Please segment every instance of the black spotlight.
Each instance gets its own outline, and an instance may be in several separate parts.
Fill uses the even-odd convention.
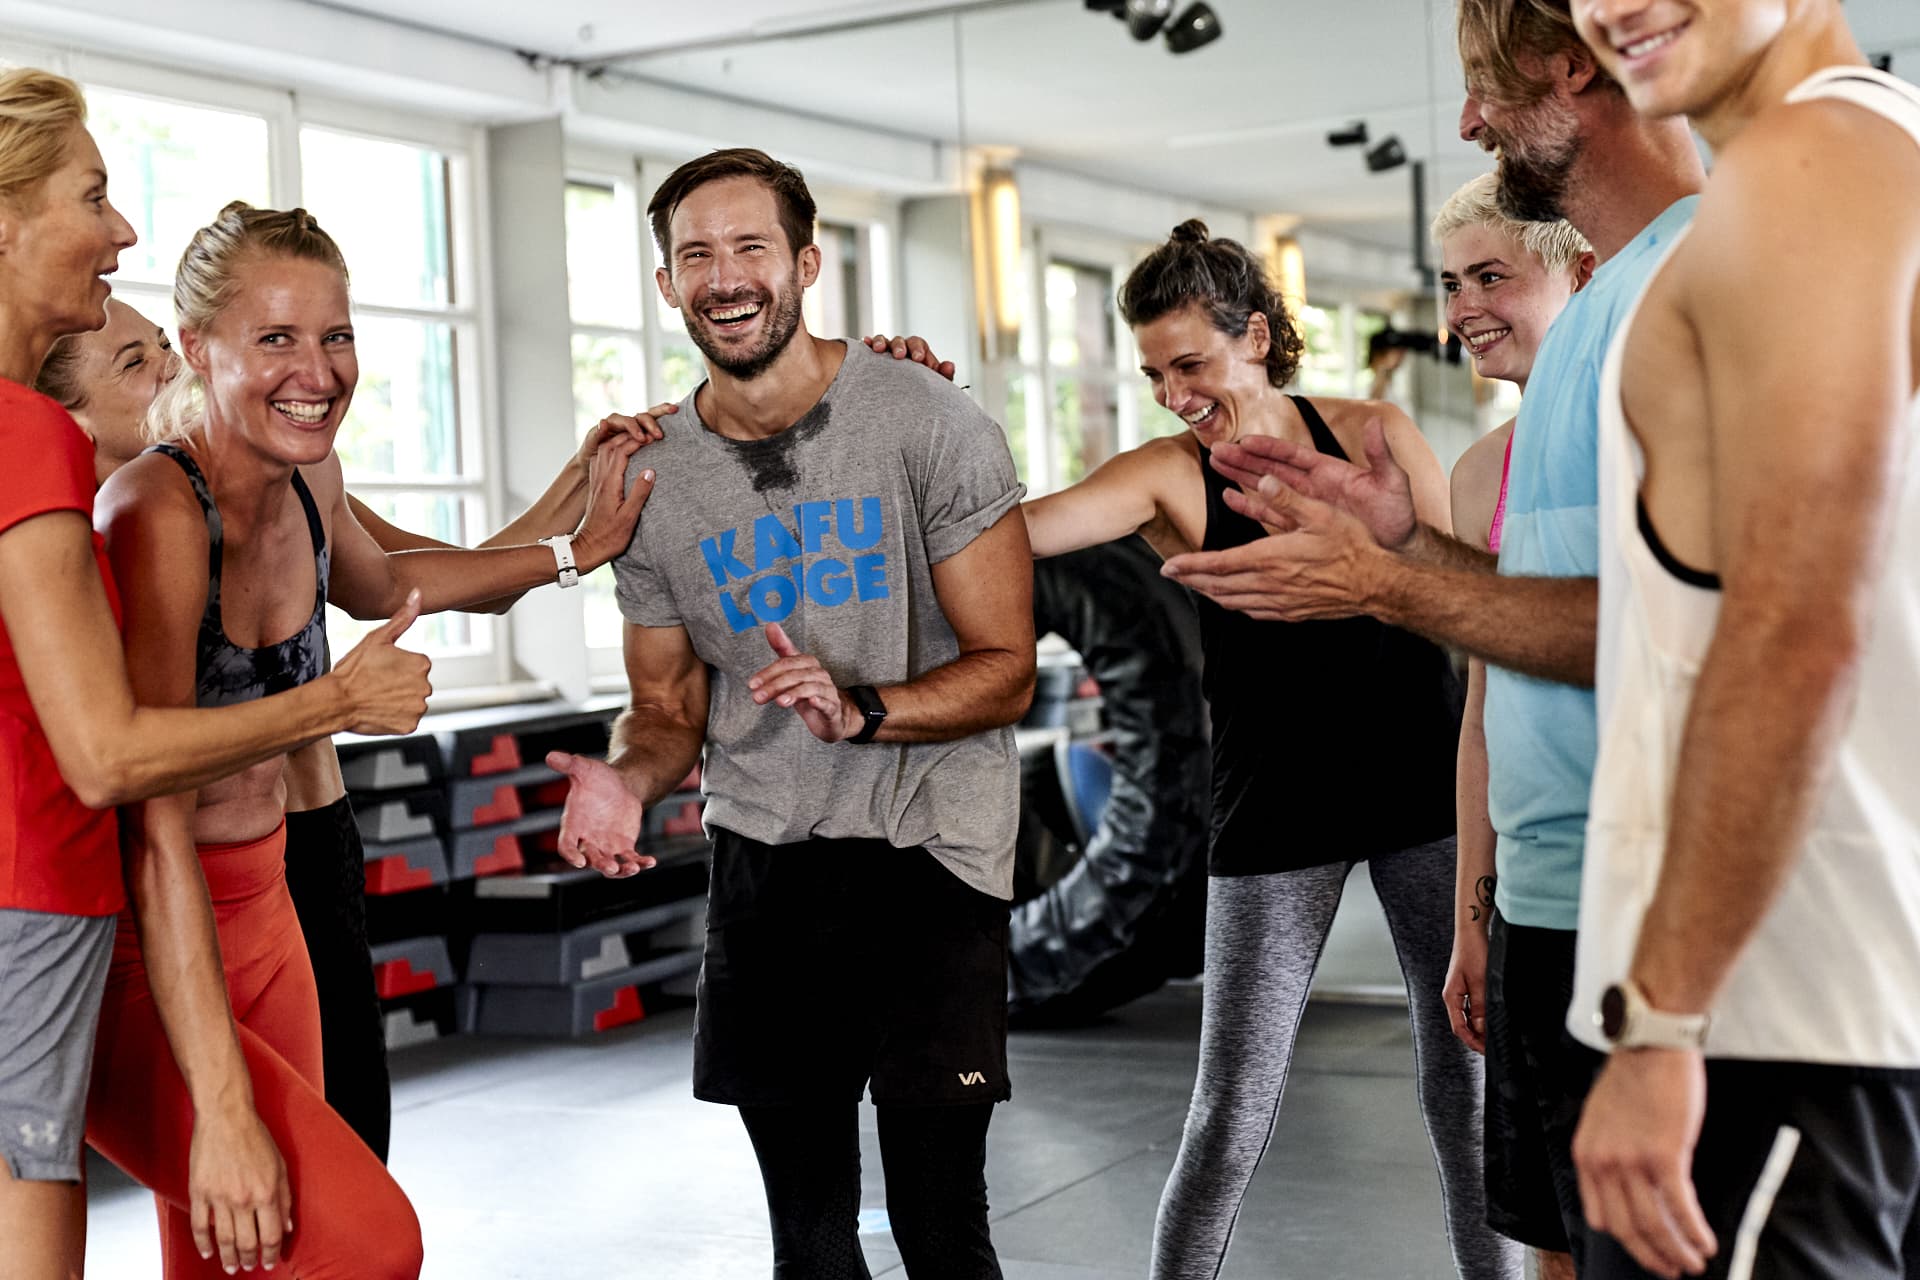
[[[1180,54],[1202,47],[1220,37],[1222,29],[1218,16],[1207,3],[1193,3],[1165,29],[1166,44],[1173,53]]]
[[[1363,120],[1342,129],[1329,132],[1326,136],[1327,144],[1332,147],[1341,147],[1365,145],[1369,138],[1367,126]]]
[[[1366,152],[1365,160],[1368,171],[1377,173],[1393,169],[1405,164],[1408,158],[1404,148],[1397,136],[1391,134]]]
[[[1147,41],[1157,34],[1171,15],[1174,0],[1125,0],[1125,15],[1130,33],[1136,40]]]
[[[1891,73],[1893,57],[1891,52],[1872,55],[1870,59],[1871,65],[1883,73]]]

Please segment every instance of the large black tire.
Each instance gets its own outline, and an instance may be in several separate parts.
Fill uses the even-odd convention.
[[[1079,1023],[1202,967],[1210,761],[1196,612],[1186,591],[1160,576],[1158,557],[1136,537],[1035,564],[1036,632],[1055,632],[1074,647],[1100,688],[1114,765],[1111,797],[1079,861],[1064,876],[1013,909],[1009,969],[1009,1013],[1024,1025]]]

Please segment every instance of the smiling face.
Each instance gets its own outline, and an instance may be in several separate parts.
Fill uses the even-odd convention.
[[[1269,342],[1266,316],[1256,313],[1250,318],[1246,335],[1236,338],[1218,328],[1199,304],[1180,308],[1135,326],[1133,332],[1142,357],[1142,370],[1152,385],[1157,403],[1181,417],[1204,448],[1239,439],[1253,418],[1256,405],[1270,390],[1266,360]]]
[[[811,244],[795,255],[781,226],[776,196],[762,183],[746,176],[707,182],[685,195],[671,216],[671,264],[657,272],[657,282],[667,302],[681,311],[690,337],[715,367],[743,381],[758,377],[778,359],[801,328],[802,293],[817,277],[821,255]]]
[[[206,383],[208,427],[237,433],[253,450],[281,462],[308,466],[325,459],[350,403],[358,372],[347,284],[338,270],[322,262],[281,256],[255,256],[234,271],[232,297],[204,330],[182,329],[182,349],[187,363]]]
[[[27,300],[35,325],[51,338],[98,328],[105,320],[104,308],[111,290],[105,278],[116,270],[119,253],[137,242],[133,229],[107,199],[107,179],[97,146],[84,128],[76,124],[70,132],[62,164],[17,208],[0,211],[0,284],[10,299]]]
[[[1621,83],[1636,111],[1644,116],[1703,115],[1742,87],[1767,49],[1787,25],[1795,7],[1793,0],[1575,0],[1572,11],[1577,29],[1605,70]]]
[[[1446,235],[1441,244],[1441,285],[1446,301],[1446,322],[1471,354],[1480,376],[1525,385],[1542,339],[1574,291],[1577,277],[1572,270],[1553,271],[1511,232],[1484,224],[1469,224]]]
[[[107,325],[78,339],[77,366],[72,377],[83,399],[72,411],[76,420],[96,442],[98,460],[110,469],[136,456],[145,446],[144,423],[148,410],[161,389],[175,376],[181,364],[165,331],[132,307],[115,299],[107,303]]]

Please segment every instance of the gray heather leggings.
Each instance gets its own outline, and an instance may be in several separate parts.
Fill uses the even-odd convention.
[[[1213,1280],[1219,1274],[1244,1194],[1272,1136],[1308,991],[1353,861],[1294,872],[1210,878],[1207,912],[1204,995],[1199,1070],[1179,1154],[1158,1209],[1151,1272],[1152,1280]],[[1440,1176],[1446,1228],[1456,1268],[1464,1280],[1518,1280],[1522,1273],[1521,1249],[1487,1227],[1482,1158],[1482,1063],[1451,1032],[1442,994],[1451,948],[1455,844],[1451,838],[1368,861],[1409,992],[1418,1097]]]

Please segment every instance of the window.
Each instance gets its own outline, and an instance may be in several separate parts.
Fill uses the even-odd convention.
[[[172,326],[171,286],[178,259],[193,234],[236,198],[261,207],[306,206],[339,243],[351,270],[360,382],[336,443],[351,492],[394,524],[468,546],[491,528],[479,394],[480,317],[469,229],[474,223],[464,130],[447,129],[441,146],[387,137],[384,122],[365,132],[332,126],[328,107],[304,110],[285,94],[89,58],[84,65],[90,125],[111,174],[111,197],[139,234],[139,244],[122,256],[114,294],[158,322]],[[498,682],[506,674],[497,625],[489,618],[443,613],[416,625],[409,640],[434,655],[439,686]],[[329,636],[337,654],[351,646],[370,626],[329,611]]]
[[[632,181],[580,177],[569,182],[566,191],[568,285],[572,323],[573,390],[577,439],[610,412],[629,413],[658,402],[647,394],[643,309],[648,296],[658,294],[650,277],[643,275],[641,233]],[[617,604],[611,567],[587,575],[582,582],[587,642],[590,648],[616,651],[622,643],[622,618]]]
[[[310,125],[298,130],[302,202],[340,245],[352,277],[360,382],[336,443],[349,491],[394,524],[458,545],[472,546],[491,532],[478,405],[478,317],[472,294],[467,246],[457,243],[455,209],[462,197],[464,158],[435,147]],[[413,634],[440,660],[485,657],[493,647],[495,627],[487,616],[448,612],[424,619]],[[372,626],[334,614],[328,630],[337,650],[351,643]]]
[[[1033,319],[1023,326],[1018,362],[1007,362],[1004,421],[1021,479],[1038,495],[1076,483],[1109,458],[1149,437],[1180,429],[1179,421],[1154,404],[1151,389],[1135,370],[1139,360],[1130,335],[1117,316],[1116,295],[1121,265],[1044,254],[1044,237],[1037,233],[1021,268],[1031,285]],[[1036,278],[1029,263],[1044,262]]]

